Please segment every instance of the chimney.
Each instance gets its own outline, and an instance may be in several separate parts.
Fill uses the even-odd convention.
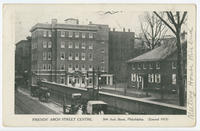
[[[76,22],[77,26],[79,23],[79,19],[77,19]]]
[[[57,23],[57,19],[53,19],[51,20],[52,28],[54,28]]]
[[[113,28],[113,32],[115,32],[115,28]]]
[[[123,32],[125,32],[125,28],[123,28]]]
[[[128,29],[128,32],[130,32],[130,29]]]

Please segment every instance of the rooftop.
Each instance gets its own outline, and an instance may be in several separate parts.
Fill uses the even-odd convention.
[[[168,41],[168,43],[162,45],[154,49],[143,54],[139,56],[134,58],[127,61],[129,63],[135,62],[152,61],[156,61],[165,59],[165,58],[175,52],[177,48],[176,47],[176,40],[174,39],[172,39]]]
[[[86,30],[95,31],[99,28],[95,25],[81,25],[67,24],[57,23],[54,27],[54,28],[61,29],[67,29],[71,30],[69,29],[73,30],[71,29],[76,30],[76,29],[79,30]],[[52,28],[52,24],[44,23],[38,23],[32,27],[30,31],[32,32],[33,31],[38,28],[45,29],[50,29]]]

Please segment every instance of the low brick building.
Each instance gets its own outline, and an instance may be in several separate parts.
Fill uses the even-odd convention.
[[[128,84],[130,88],[144,89],[155,90],[160,90],[162,86],[163,89],[164,88],[169,91],[174,91],[178,90],[177,83],[177,63],[176,65],[177,57],[177,53],[176,42],[175,38],[170,38],[172,39],[169,39],[164,43],[160,46],[154,49],[135,58],[128,60],[128,64],[129,82]],[[184,68],[183,66],[184,72],[184,77],[185,87],[186,89],[187,74],[186,70],[187,66],[187,62],[186,57],[187,56],[186,51],[187,47],[187,43],[185,40],[182,44],[183,54],[183,58]]]

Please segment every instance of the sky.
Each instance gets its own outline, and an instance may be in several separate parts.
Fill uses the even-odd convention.
[[[79,19],[79,24],[88,24],[90,20],[91,22],[95,24],[108,24],[111,29],[115,27],[117,31],[122,31],[124,27],[126,31],[129,29],[137,34],[140,33],[140,29],[139,16],[143,14],[144,12],[129,11],[123,10],[106,10],[101,8],[99,9],[87,10],[72,8],[63,8],[65,7],[57,8],[33,8],[35,7],[29,8],[23,7],[22,9],[18,8],[15,12],[15,31],[16,37],[15,41],[16,43],[21,40],[26,38],[26,37],[31,35],[30,31],[31,27],[35,25],[37,23],[51,23],[51,19],[56,18],[58,21],[58,23],[64,23],[64,20],[68,18],[75,18]],[[107,13],[106,14],[107,11],[111,11]]]
[[[149,10],[149,13],[156,9],[152,6],[148,6],[141,8],[140,6],[124,5],[123,4],[119,5],[104,5],[106,4],[92,5],[85,4],[69,5],[64,4],[62,5],[58,5],[54,4],[50,5],[42,4],[25,5],[21,4],[23,5],[18,5],[14,8],[15,16],[15,43],[16,43],[21,40],[26,39],[26,37],[31,35],[30,30],[35,24],[40,23],[51,23],[51,19],[57,19],[59,24],[60,23],[64,23],[64,20],[68,18],[74,18],[79,19],[79,24],[87,25],[90,21],[95,24],[108,24],[111,29],[115,27],[116,31],[122,31],[124,27],[126,30],[126,32],[129,28],[133,33],[134,31],[137,37],[141,32],[140,25],[140,20],[145,13],[145,10]],[[172,36],[172,31],[168,30],[167,34]]]

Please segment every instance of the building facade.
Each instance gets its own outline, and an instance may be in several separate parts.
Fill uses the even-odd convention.
[[[171,92],[172,91],[178,91],[177,80],[177,55],[176,40],[173,38],[167,40],[167,43],[165,43],[158,47],[154,49],[135,58],[131,59],[127,62],[128,64],[129,82],[128,84],[130,88],[135,88],[145,90],[143,89],[154,90],[160,90],[161,88]],[[187,47],[187,43],[185,40],[182,44],[183,54],[183,65],[184,81],[185,87],[186,89],[187,81],[187,51],[186,53]]]
[[[126,64],[125,62],[129,59],[133,57],[132,55],[132,51],[134,47],[134,32],[130,32],[130,30],[127,31],[126,32],[124,28],[123,31],[116,31],[114,28],[113,30],[109,32],[109,72],[112,74],[114,74],[114,78],[115,78],[117,82],[121,82],[125,81],[126,77]]]
[[[17,43],[16,42],[15,57],[15,79],[19,79],[17,81],[19,82],[21,79],[21,85],[24,84],[22,85],[27,85],[29,80],[30,80],[31,68],[31,52],[30,54],[31,48],[31,38],[29,37],[28,36],[26,40],[22,40]]]
[[[77,86],[84,87],[87,85],[93,85],[93,76],[91,76],[92,71],[100,72],[102,79],[102,84],[112,84],[112,75],[108,74],[108,34],[109,30],[108,25],[91,24],[85,25],[79,25],[79,20],[71,18],[65,20],[65,24],[57,23],[57,19],[52,19],[51,24],[46,24],[39,23],[32,27],[31,31],[32,35],[31,47],[32,61],[32,65],[31,69],[32,73],[32,84],[36,83],[36,79],[45,79],[45,80],[67,85],[70,86]],[[95,74],[95,78],[94,82],[97,83],[97,73],[93,73]]]
[[[126,61],[139,55],[145,52],[146,50],[146,48],[143,42],[140,38],[136,38],[135,35],[135,33],[130,31],[130,29],[129,29],[126,31],[124,27],[122,31],[116,31],[114,28],[113,30],[109,32],[109,72],[114,75],[117,83],[126,82],[127,82],[127,76],[128,78],[127,72],[127,68]]]

